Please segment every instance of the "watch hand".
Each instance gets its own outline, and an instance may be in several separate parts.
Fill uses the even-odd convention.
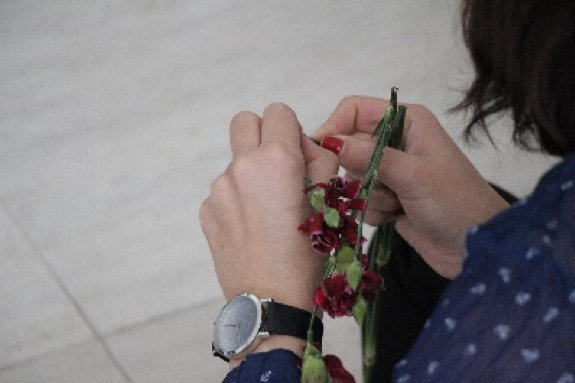
[[[236,328],[234,332],[234,335],[236,335],[241,325],[242,324],[224,324],[224,327],[234,327]]]

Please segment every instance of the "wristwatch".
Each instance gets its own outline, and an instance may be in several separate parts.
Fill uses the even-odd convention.
[[[312,313],[305,310],[282,304],[271,299],[259,299],[250,293],[244,293],[238,295],[229,301],[223,308],[214,323],[214,330],[212,348],[214,355],[228,361],[233,358],[240,358],[248,354],[260,343],[262,339],[272,334],[288,335],[306,340]],[[313,332],[314,342],[320,342],[323,334],[323,325],[320,319],[316,317],[313,322]]]

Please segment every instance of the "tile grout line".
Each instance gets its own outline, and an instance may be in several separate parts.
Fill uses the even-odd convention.
[[[13,362],[2,366],[0,366],[0,372],[9,370],[32,363],[46,359],[50,355],[54,353],[60,353],[90,344],[89,343],[94,341],[93,338],[85,338],[85,339],[78,341],[50,350]]]
[[[214,302],[219,298],[217,297],[213,297],[178,308],[156,315],[150,317],[142,320],[131,323],[127,325],[116,328],[102,334],[105,337],[111,337],[123,334],[140,328],[158,322],[174,318],[205,307]]]
[[[23,237],[26,242],[31,248],[33,252],[42,263],[48,272],[57,284],[63,293],[70,302],[78,314],[90,330],[95,339],[100,343],[108,357],[124,378],[129,383],[133,382],[127,371],[116,358],[108,344],[102,335],[98,331],[84,310],[76,300],[64,281],[44,256],[36,244],[32,239],[21,223],[11,211],[3,199],[0,199],[0,207],[4,210],[8,217],[12,222]]]
[[[212,297],[201,301],[194,303],[139,321],[123,326],[117,328],[101,334],[103,338],[118,336],[123,334],[146,326],[158,322],[171,319],[205,307],[217,300],[220,297]],[[59,348],[41,353],[22,360],[5,365],[0,367],[0,372],[40,360],[52,353],[64,352],[81,346],[93,340],[91,339],[86,339],[69,344]]]

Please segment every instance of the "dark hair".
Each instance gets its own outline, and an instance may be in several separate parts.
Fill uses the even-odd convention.
[[[465,136],[469,140],[478,126],[489,135],[486,125],[486,118],[503,111],[510,110],[514,120],[513,138],[521,147],[540,150],[557,155],[564,155],[575,149],[575,0],[463,0],[462,21],[464,37],[474,65],[476,76],[464,99],[454,110],[471,109],[472,118],[465,130]]]

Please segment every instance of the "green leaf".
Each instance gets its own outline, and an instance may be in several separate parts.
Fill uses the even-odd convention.
[[[358,287],[361,280],[362,274],[362,265],[358,260],[354,260],[348,267],[346,271],[346,276],[349,286],[355,291]]]
[[[311,204],[315,211],[321,211],[324,209],[325,201],[325,190],[322,188],[316,188],[314,189],[308,193],[308,197]]]
[[[353,307],[352,311],[355,319],[357,323],[361,326],[364,320],[367,310],[367,301],[360,294],[357,298],[355,305]]]
[[[324,212],[323,216],[325,223],[329,226],[334,228],[339,227],[340,221],[341,218],[339,213],[336,209],[326,206],[324,208]]]
[[[306,178],[308,177],[304,178],[304,184],[305,188],[308,188],[313,185],[312,181],[308,178]]]
[[[344,243],[339,249],[336,254],[337,260],[337,272],[342,275],[347,269],[350,264],[355,258],[355,251],[348,243]]]

